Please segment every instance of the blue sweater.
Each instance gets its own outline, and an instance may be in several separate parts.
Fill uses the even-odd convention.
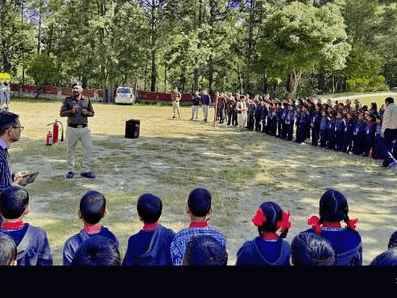
[[[237,256],[236,266],[289,266],[290,252],[290,244],[284,239],[279,239],[275,241],[270,241],[264,240],[259,236],[254,239],[246,242],[242,246],[238,251]]]
[[[84,229],[81,229],[81,231],[68,239],[65,244],[63,250],[63,265],[66,266],[70,266],[72,263],[73,258],[76,252],[82,243],[86,240],[95,235],[103,236],[112,240],[118,249],[119,245],[119,244],[118,240],[115,235],[111,232],[106,227],[102,226],[102,230],[96,233],[86,233]]]
[[[42,229],[29,225],[27,222],[22,229],[16,230],[6,230],[0,229],[0,231],[8,235],[13,239],[17,246],[17,262],[18,266],[51,266],[53,263],[52,257],[52,253],[50,248],[48,239],[46,233]]]
[[[123,262],[123,266],[128,265],[152,265],[171,266],[172,264],[170,250],[170,246],[175,234],[170,228],[166,228],[159,224],[159,226],[153,231],[146,231],[142,230],[129,238],[127,250]]]
[[[335,251],[336,255],[337,261],[336,265],[361,266],[362,264],[362,250],[361,237],[358,232],[354,231],[344,228],[329,228],[323,227],[321,232],[319,235],[327,239],[332,245]],[[314,233],[316,232],[311,228],[304,232]]]

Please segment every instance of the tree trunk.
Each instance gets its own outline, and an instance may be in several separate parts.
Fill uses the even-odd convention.
[[[303,73],[304,72],[300,71],[296,72],[295,68],[294,70],[290,72],[290,91],[291,89],[290,97],[292,98],[296,98],[297,89],[299,85],[300,80]]]

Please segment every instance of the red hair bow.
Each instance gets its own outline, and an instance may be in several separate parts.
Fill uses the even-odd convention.
[[[291,228],[291,224],[290,220],[291,212],[289,211],[283,211],[282,214],[282,219],[279,221],[278,221],[276,226],[278,229],[279,227],[282,234],[286,229],[290,229]]]
[[[259,207],[256,213],[252,218],[252,221],[255,226],[261,226],[265,223],[267,219],[262,209],[260,208]]]
[[[307,221],[307,224],[313,228],[316,234],[320,234],[322,230],[322,226],[323,225],[319,224],[320,219],[316,215],[312,215]]]
[[[356,226],[358,222],[359,224],[359,220],[357,218],[353,218],[355,219],[348,220],[347,225],[348,228],[354,231],[356,230]]]

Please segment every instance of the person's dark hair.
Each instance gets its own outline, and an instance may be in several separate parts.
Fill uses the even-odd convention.
[[[201,217],[206,216],[209,212],[211,208],[211,205],[212,197],[210,193],[207,189],[203,188],[195,188],[189,195],[188,202],[188,206],[189,208],[191,213],[195,216]]]
[[[392,103],[394,103],[394,98],[390,97],[387,97],[385,100],[385,102]]]
[[[121,260],[120,253],[114,242],[108,238],[99,235],[95,235],[84,241],[80,246],[76,252],[73,258],[72,262],[72,266],[121,266]]]
[[[24,212],[29,203],[29,194],[26,189],[19,186],[13,186],[8,187],[1,191],[0,196],[0,212],[3,217],[9,219],[16,219],[20,217]]]
[[[96,191],[88,191],[82,198],[80,202],[80,211],[83,219],[89,224],[94,224],[100,221],[103,217],[105,213],[106,207],[106,200],[104,196],[100,193]]]
[[[388,249],[397,248],[397,232],[394,232],[391,236],[389,240],[388,247]]]
[[[162,211],[162,203],[161,199],[154,195],[150,194],[142,194],[138,199],[137,206],[137,210],[138,214],[142,219],[145,223],[156,223],[159,219],[161,215]]]
[[[218,241],[213,237],[209,235],[193,235],[188,242],[186,246],[186,251],[182,263],[185,266],[227,266],[228,255],[225,247]]]
[[[382,253],[374,258],[370,264],[370,266],[397,266],[397,248],[392,248]]]
[[[291,253],[292,261],[295,266],[328,266],[336,264],[336,255],[334,250],[330,242],[322,236],[312,233],[302,232],[292,239],[291,246]]]
[[[20,117],[16,114],[11,112],[5,111],[1,111],[0,114],[0,136],[4,135],[5,132],[9,127],[17,125],[17,119]]]
[[[261,209],[266,218],[265,222],[264,222],[260,225],[258,225],[254,223],[258,228],[258,232],[261,237],[263,236],[263,233],[270,232],[275,232],[280,228],[276,225],[283,219],[283,211],[279,205],[277,203],[269,201],[270,202],[265,202],[260,205],[260,209]],[[287,236],[289,229],[287,228],[280,234],[279,238],[284,238]]]
[[[0,266],[8,266],[10,265],[12,261],[16,260],[17,254],[17,250],[16,245],[13,239],[9,236],[5,234],[0,232]]]
[[[329,222],[336,222],[345,221],[347,224],[349,220],[348,214],[349,210],[347,200],[345,196],[340,192],[333,189],[329,189],[324,193],[320,199],[319,207],[320,223],[321,224],[326,221]]]

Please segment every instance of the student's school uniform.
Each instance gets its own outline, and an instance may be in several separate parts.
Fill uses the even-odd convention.
[[[366,123],[365,121],[357,121],[353,133],[353,154],[357,155],[361,155],[363,152],[363,148],[364,138]]]
[[[267,116],[269,112],[266,106],[264,105],[262,105],[261,115],[262,125],[262,132],[266,132],[267,126],[267,121],[266,123],[267,117]]]
[[[91,237],[96,235],[104,237],[112,240],[117,248],[119,247],[119,242],[117,238],[113,233],[109,231],[109,229],[104,226],[88,226],[80,230],[80,232],[69,238],[65,243],[63,250],[63,266],[71,266],[73,258],[76,252],[80,246],[83,242]]]
[[[301,130],[300,123],[301,115],[303,114],[299,113],[296,113],[296,122],[295,120],[296,125],[295,138],[295,142],[299,142],[299,138],[301,134]]]
[[[283,137],[282,136],[282,129],[284,120],[282,119],[283,113],[283,108],[279,108],[281,109],[277,112],[277,118],[276,116],[277,124],[277,131],[276,136],[279,138]]]
[[[310,123],[310,114],[307,112],[301,114],[299,123],[298,128],[299,126],[299,137],[297,134],[297,141],[301,143],[305,142],[308,130]]]
[[[320,127],[320,147],[324,148],[327,146],[328,140],[328,134],[329,118],[326,116],[321,118]]]
[[[339,151],[344,151],[344,136],[346,124],[346,121],[343,119],[336,119],[335,130],[336,142],[335,140],[336,146],[336,150]]]
[[[288,108],[284,108],[281,117],[281,139],[286,139],[287,132],[287,128],[285,123],[289,112]]]
[[[261,119],[262,109],[261,105],[257,104],[256,103],[255,114],[255,129],[256,131],[260,131],[261,127],[260,125]]]
[[[352,151],[353,144],[353,140],[354,134],[353,136],[355,126],[356,124],[356,119],[351,119],[346,122],[344,138],[344,146],[343,151],[348,153],[348,152]]]
[[[383,157],[381,153],[380,146],[382,140],[381,139],[381,129],[382,131],[381,125],[377,125],[376,128],[375,132],[374,149],[374,153],[373,155],[374,159],[383,159],[386,157]]]
[[[372,123],[368,122],[365,128],[364,142],[363,147],[363,155],[365,156],[369,156],[370,151],[375,147],[375,137],[376,127],[376,123]]]
[[[122,265],[125,266],[140,266],[144,265],[167,266],[171,266],[172,264],[170,249],[171,243],[176,233],[170,229],[165,227],[157,223],[155,224],[145,224],[141,230],[136,234],[129,237],[127,249]]]
[[[296,111],[292,109],[288,111],[287,117],[285,122],[286,128],[286,139],[290,141],[292,141],[293,137],[293,129],[296,116]]]
[[[273,130],[273,118],[275,117],[275,113],[273,109],[274,108],[269,108],[269,109],[266,122],[267,124],[266,129],[266,133],[270,135],[272,134]]]
[[[213,227],[209,226],[207,222],[191,222],[188,228],[182,230],[177,233],[171,243],[170,247],[172,263],[174,266],[178,266],[182,265],[183,258],[185,254],[186,250],[186,246],[188,242],[193,235],[207,235],[212,236],[216,240],[226,249],[226,239],[223,234]]]
[[[53,264],[52,254],[47,236],[44,230],[30,225],[30,224],[20,221],[12,223],[2,222],[0,231],[11,237],[14,241],[17,247],[17,262],[18,266],[52,266]]]
[[[312,145],[314,146],[318,146],[318,144],[320,136],[320,131],[321,115],[318,113],[314,111],[312,114],[311,120],[312,126],[311,131],[312,129]]]
[[[334,118],[332,119],[330,119],[328,129],[328,149],[335,150],[335,133],[336,119]]]
[[[276,237],[277,238],[266,240],[259,236],[252,240],[245,242],[242,247],[238,250],[237,255],[236,266],[290,266],[290,244],[284,239]]]
[[[336,227],[326,227],[323,225],[321,233],[319,235],[323,237],[329,241],[334,249],[336,254],[336,265],[343,266],[362,266],[362,248],[361,237],[359,233],[346,228],[342,228],[339,223],[334,223]],[[305,232],[315,233],[314,229],[310,228]]]

